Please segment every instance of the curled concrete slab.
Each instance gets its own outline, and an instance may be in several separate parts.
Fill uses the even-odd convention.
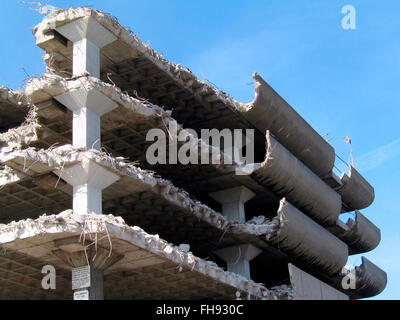
[[[316,221],[324,225],[334,224],[340,214],[341,206],[341,200],[340,196],[315,174],[284,147],[267,131],[266,138],[267,149],[265,161],[252,167],[252,175],[260,182],[264,184],[281,197],[286,197],[289,201],[303,212]]]
[[[140,279],[126,277],[125,282],[126,288],[132,279],[135,284],[132,289],[131,295],[136,292],[136,296],[158,296],[161,290],[164,298],[188,299],[191,295],[201,297],[230,298],[235,299],[237,290],[244,296],[254,299],[266,299],[274,300],[291,298],[291,289],[286,286],[281,291],[279,287],[270,290],[261,285],[236,274],[224,271],[214,263],[199,258],[161,239],[156,235],[150,235],[137,226],[129,227],[122,218],[95,214],[80,215],[74,214],[72,210],[68,210],[57,215],[43,215],[34,220],[28,219],[0,226],[0,245],[3,249],[1,256],[8,250],[18,253],[22,253],[37,259],[44,264],[52,264],[57,268],[69,269],[62,259],[57,259],[52,253],[59,249],[55,243],[68,239],[75,240],[75,248],[81,245],[82,250],[91,246],[100,247],[123,257],[105,271],[105,275],[109,274],[111,283],[116,279],[112,276],[122,272],[126,275],[131,274],[150,268],[150,272],[154,272],[154,268],[158,268],[159,278],[175,276],[165,271],[164,265],[171,269],[175,268],[176,281],[180,284],[176,291],[160,286],[160,282],[151,277],[147,281],[147,289],[142,291]],[[113,290],[112,285],[105,280],[105,287],[111,287],[109,293],[105,290],[106,297],[113,298],[112,294],[119,290]],[[58,290],[71,290],[67,287]],[[215,283],[210,287],[210,281]],[[89,245],[84,241],[90,241]],[[194,286],[196,290],[191,291]]]
[[[282,145],[284,146],[316,174],[322,178],[328,176],[333,167],[335,159],[335,153],[333,148],[276,92],[256,73],[252,76],[255,80],[255,100],[242,108],[242,113],[245,118],[262,132],[269,130]]]
[[[381,293],[385,288],[387,284],[387,273],[366,258],[362,256],[362,264],[352,269],[344,269],[341,277],[338,277],[334,280],[338,288],[353,299],[361,299],[375,296]]]
[[[355,268],[356,272],[356,291],[360,298],[370,297],[375,296],[381,293],[385,288],[387,284],[387,274],[380,268],[366,258],[362,256],[362,262],[361,266]]]
[[[374,189],[362,176],[353,166],[349,166],[349,176],[344,172],[341,178],[342,185],[336,191],[341,195],[343,203],[343,211],[346,212],[355,210],[359,210],[367,207],[372,204],[375,196]]]
[[[367,252],[372,250],[376,248],[380,242],[381,238],[381,234],[380,229],[376,226],[360,212],[356,210],[355,215],[355,219],[349,218],[346,224],[348,226],[348,230],[336,233],[337,236],[349,246],[349,254],[357,254]]]
[[[292,256],[301,257],[301,260],[307,263],[323,270],[326,274],[331,276],[336,274],[341,271],[347,260],[348,256],[348,249],[347,245],[305,215],[284,199],[282,198],[278,212],[279,221],[280,225],[276,232],[273,232],[267,235],[268,240],[276,244],[285,252]]]

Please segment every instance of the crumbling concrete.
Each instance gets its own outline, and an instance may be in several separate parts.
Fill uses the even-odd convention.
[[[148,234],[138,227],[130,227],[119,217],[94,214],[76,215],[70,210],[57,215],[48,216],[44,215],[34,220],[29,219],[11,223],[7,225],[0,225],[0,244],[3,249],[26,253],[46,263],[52,262],[57,266],[66,267],[62,259],[54,258],[51,251],[55,249],[54,244],[58,241],[76,236],[76,246],[84,239],[90,240],[92,246],[96,245],[106,248],[111,252],[117,252],[124,256],[104,272],[107,273],[116,272],[120,270],[133,271],[145,266],[161,266],[167,262],[177,267],[176,277],[182,279],[177,296],[181,299],[187,299],[191,297],[189,287],[195,283],[196,290],[191,295],[199,297],[222,297],[234,299],[238,290],[245,296],[256,299],[291,299],[291,293],[286,287],[281,291],[277,288],[269,290],[263,286],[236,274],[224,271],[215,264],[199,258],[190,253],[182,252],[178,247],[168,243],[157,236]],[[147,291],[161,290],[157,280],[153,285],[147,285]],[[145,259],[138,256],[138,250],[149,253]],[[125,278],[126,287],[129,287],[130,278]],[[208,287],[210,280],[216,284]],[[185,277],[188,273],[192,273],[193,277]],[[146,291],[142,295],[146,297]],[[139,281],[137,287],[141,286]],[[193,278],[193,282],[188,278]],[[115,294],[115,290],[110,290]]]
[[[292,204],[296,205],[299,209],[317,221],[326,225],[333,225],[339,216],[341,203],[340,196],[335,192],[273,138],[270,133],[266,135],[266,157],[263,163],[250,166],[251,170],[247,173],[253,176],[257,182],[261,182],[275,192],[277,197],[286,196]],[[84,77],[68,80],[53,74],[46,74],[40,79],[33,79],[27,84],[26,91],[28,95],[35,104],[39,104],[70,92],[78,92],[82,86],[88,91],[99,92],[119,107],[107,116],[103,116],[102,124],[103,134],[125,123],[129,124],[146,123],[156,120],[156,125],[170,134],[165,124],[175,120],[170,117],[170,113],[157,106],[140,101],[125,94],[113,86],[91,77]],[[208,150],[212,158],[216,154],[221,163],[227,156],[199,139],[199,150]],[[355,183],[348,184],[346,179],[343,183],[342,190],[347,194],[355,193],[357,188],[351,186]],[[34,137],[50,135],[31,130]],[[36,122],[34,128],[41,127],[44,131],[48,130]],[[298,168],[295,175],[293,170],[286,170],[294,167]],[[178,134],[183,130],[182,126],[178,125]],[[236,170],[240,169],[240,164],[234,164]],[[26,134],[19,134],[20,137],[26,139]],[[128,114],[120,108],[126,108],[129,112]],[[311,182],[314,187],[309,187]],[[100,144],[96,142],[96,148]],[[242,169],[246,171],[247,167]]]
[[[116,197],[127,196],[139,191],[149,190],[192,215],[225,232],[229,230],[237,236],[242,237],[242,241],[246,243],[248,238],[256,246],[260,245],[257,239],[262,231],[265,240],[276,245],[281,250],[290,254],[300,260],[331,275],[337,272],[344,266],[347,259],[347,246],[338,239],[284,200],[282,200],[280,209],[278,212],[279,220],[274,219],[270,222],[263,222],[262,227],[256,228],[250,224],[246,227],[228,220],[222,215],[199,202],[191,199],[184,193],[167,181],[153,176],[147,172],[127,163],[120,159],[113,158],[104,153],[95,150],[85,151],[79,151],[70,146],[65,146],[49,150],[40,150],[28,149],[21,151],[14,151],[3,157],[6,164],[31,176],[42,175],[47,172],[67,170],[70,166],[83,161],[91,161],[122,177],[110,189],[105,191],[105,196],[111,199]],[[298,229],[300,222],[303,227]],[[131,183],[134,178],[135,184]],[[319,241],[314,243],[315,238]],[[247,231],[247,235],[242,233]],[[310,237],[311,233],[314,238]]]
[[[238,288],[249,297],[274,299],[310,296],[317,290],[321,292],[320,298],[345,298],[337,289],[353,299],[380,293],[386,285],[386,274],[367,260],[358,270],[358,288],[355,292],[343,291],[341,270],[349,254],[370,249],[379,244],[379,229],[357,212],[357,221],[349,220],[346,225],[338,219],[339,213],[367,206],[373,201],[373,188],[354,170],[338,179],[332,171],[335,155],[332,147],[320,136],[259,76],[255,74],[256,97],[252,103],[241,104],[223,92],[198,79],[187,69],[168,62],[110,16],[84,7],[51,12],[34,30],[37,44],[45,50],[46,73],[43,77],[29,79],[25,89],[30,106],[24,123],[19,119],[0,133],[0,220],[7,221],[29,217],[35,218],[0,226],[0,240],[9,237],[6,246],[11,254],[7,259],[28,268],[22,261],[29,257],[29,264],[52,263],[65,271],[88,264],[94,276],[89,298],[137,298],[140,290],[140,298],[230,298]],[[147,131],[159,127],[171,138],[176,138],[182,132],[210,156],[217,159],[207,166],[153,166],[156,173],[140,169],[137,162],[129,164],[125,159],[145,162]],[[196,138],[180,125],[172,134],[167,125],[170,121],[183,124],[199,133],[203,128],[255,129],[255,162],[245,166],[235,161],[227,163],[224,151]],[[249,281],[245,283],[246,291],[241,286],[241,279],[250,277],[250,263],[252,257],[252,271],[258,282],[287,283],[290,274],[293,287],[284,285],[265,291],[265,286]],[[158,236],[151,236],[138,227],[128,227],[123,220],[103,213],[123,216],[130,225],[138,226],[180,246],[171,248],[162,247]],[[25,289],[13,294],[10,286],[0,290],[0,294],[22,297],[30,290],[42,296],[34,287],[32,277]],[[216,264],[204,260],[213,251],[225,260],[229,272],[220,271]],[[173,259],[175,249],[186,259],[199,263],[179,264]],[[36,218],[47,208],[54,213],[72,208],[61,215]],[[227,190],[247,190],[231,202]],[[144,247],[133,241],[136,233],[142,234],[147,243]],[[166,284],[162,276],[176,277],[180,286]],[[304,291],[303,279],[314,289],[312,293]],[[282,273],[274,269],[285,269],[289,261],[296,263]],[[134,274],[130,285],[126,272]],[[200,272],[195,269],[203,263],[207,264]],[[187,273],[181,278],[175,276],[183,270]],[[234,260],[238,248],[244,252]],[[195,288],[187,276],[196,279]],[[64,297],[69,290],[57,294]],[[241,171],[248,175],[236,175]]]
[[[48,16],[39,25],[34,28],[36,43],[47,52],[45,60],[49,68],[61,74],[70,70],[71,49],[67,46],[60,44],[52,31],[73,21],[91,18],[95,20],[119,39],[101,50],[104,57],[101,69],[104,74],[112,70],[114,66],[136,59],[142,59],[155,67],[154,72],[165,76],[172,83],[191,93],[194,98],[209,109],[210,105],[218,102],[224,107],[231,121],[236,123],[236,127],[241,127],[240,123],[249,122],[263,134],[269,128],[278,138],[282,140],[282,144],[292,152],[317,174],[322,177],[327,176],[333,167],[335,157],[333,148],[320,136],[275,92],[256,74],[256,100],[250,104],[239,103],[223,92],[214,88],[207,83],[198,79],[187,69],[167,61],[158,53],[142,42],[127,29],[119,25],[115,19],[101,12],[84,8],[75,8],[73,9],[56,11]],[[111,72],[115,76],[117,85],[121,87],[128,87],[127,80],[115,73]],[[225,117],[225,127],[230,127]],[[281,131],[284,127],[291,132]],[[179,105],[177,98],[175,108]],[[262,118],[258,115],[262,111]],[[152,94],[146,94],[148,98]],[[187,123],[181,119],[177,120]],[[126,65],[131,66],[132,62]],[[124,49],[129,46],[129,50]]]
[[[0,86],[0,134],[4,132],[13,127],[19,126],[23,122],[29,111],[31,107],[26,96],[23,92],[11,90],[5,87]]]

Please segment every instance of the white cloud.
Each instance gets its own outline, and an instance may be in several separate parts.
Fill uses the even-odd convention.
[[[374,169],[378,167],[386,162],[391,160],[399,156],[400,156],[400,138],[390,143],[377,148],[360,156],[355,159],[355,162],[357,166],[358,171],[365,173],[366,172]]]

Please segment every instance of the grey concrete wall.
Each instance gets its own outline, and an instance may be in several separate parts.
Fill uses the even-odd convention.
[[[291,283],[294,291],[294,299],[297,300],[349,300],[349,297],[343,293],[328,285],[298,268],[294,265],[289,263],[288,265]]]

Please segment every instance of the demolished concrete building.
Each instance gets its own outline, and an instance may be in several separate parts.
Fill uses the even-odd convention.
[[[254,73],[255,101],[244,104],[236,101],[223,92],[198,79],[187,69],[169,62],[107,14],[86,7],[52,11],[33,31],[37,45],[45,51],[46,72],[42,77],[29,79],[22,93],[0,87],[0,273],[0,299],[7,299],[287,299],[359,299],[376,295],[384,290],[387,280],[385,272],[364,257],[360,267],[344,269],[349,256],[374,250],[380,242],[380,230],[359,211],[374,202],[374,190],[353,166],[339,178],[333,171],[336,156],[333,148],[288,104],[258,75]],[[178,131],[190,136],[204,129],[254,129],[255,162],[247,166],[237,161],[196,165],[168,164],[151,165],[146,161],[147,131],[156,128],[171,136],[166,124],[172,121],[178,123]],[[56,289],[45,290],[41,284],[43,266],[52,266],[56,271]],[[192,137],[213,156],[225,160],[224,150]],[[355,218],[344,223],[338,218],[344,212],[355,212]],[[343,285],[354,280],[354,286]]]

